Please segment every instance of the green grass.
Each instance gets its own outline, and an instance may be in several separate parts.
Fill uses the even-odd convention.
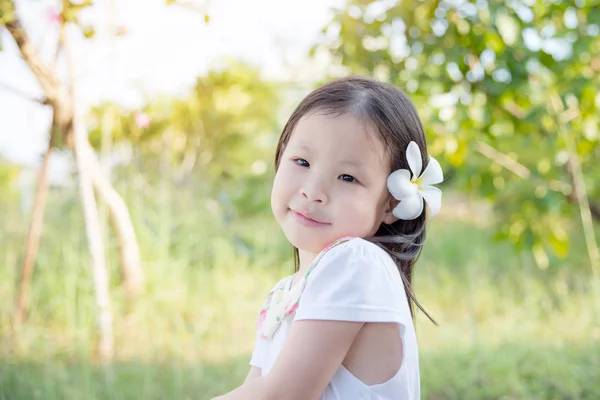
[[[424,399],[470,400],[485,399],[597,399],[600,392],[600,345],[562,348],[520,344],[505,344],[496,348],[483,347],[466,350],[448,350],[422,353],[421,366]],[[248,355],[243,355],[222,363],[189,363],[178,361],[155,363],[129,361],[116,363],[108,367],[95,366],[86,360],[56,363],[4,363],[0,369],[0,399],[97,399],[207,399],[224,392],[242,381],[247,371]]]
[[[0,370],[0,399],[41,399],[45,400],[76,399],[208,399],[226,391],[234,384],[240,381],[247,372],[246,363],[240,358],[221,364],[207,364],[199,363],[192,365],[174,361],[167,363],[121,362],[105,367],[96,366],[85,360],[51,364],[45,363],[25,363],[4,365]]]
[[[536,344],[506,344],[498,348],[475,348],[459,351],[447,350],[440,352],[422,354],[423,398],[432,399],[597,399],[600,392],[600,346],[562,348],[542,347]],[[247,355],[219,364],[188,364],[183,362],[157,363],[135,362],[117,363],[108,367],[95,366],[84,360],[65,363],[6,363],[0,369],[0,399],[98,399],[208,399],[230,388],[241,381],[247,371]]]
[[[128,303],[120,288],[115,243],[109,240],[115,343],[115,363],[108,367],[98,365],[95,357],[94,298],[84,233],[76,198],[54,193],[34,276],[28,322],[12,333],[9,322],[15,297],[27,221],[16,206],[1,210],[0,229],[0,325],[0,399],[206,399],[236,387],[247,373],[257,313],[266,293],[279,277],[291,273],[290,249],[270,218],[260,218],[227,224],[215,216],[215,204],[196,194],[177,194],[177,207],[160,208],[152,196],[130,198],[131,210],[137,228],[147,276],[147,290],[135,303]],[[574,238],[574,250],[566,260],[553,259],[549,270],[539,270],[527,255],[518,254],[507,244],[493,242],[491,229],[471,222],[443,216],[433,222],[424,252],[417,265],[415,287],[418,298],[440,325],[433,325],[421,314],[416,315],[420,347],[423,399],[600,399],[600,329],[584,253]]]

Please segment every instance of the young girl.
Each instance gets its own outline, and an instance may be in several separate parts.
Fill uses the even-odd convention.
[[[412,302],[416,302],[411,287],[413,265],[424,243],[426,219],[438,213],[441,205],[441,191],[431,185],[442,182],[443,178],[439,163],[427,155],[425,137],[417,112],[405,94],[393,86],[362,77],[350,77],[331,82],[310,93],[297,107],[283,130],[275,155],[276,172],[271,200],[273,214],[295,250],[296,273],[280,281],[271,291],[259,316],[255,349],[250,363],[251,369],[243,385],[217,400],[288,400],[420,399],[420,384],[417,342],[412,319]]]

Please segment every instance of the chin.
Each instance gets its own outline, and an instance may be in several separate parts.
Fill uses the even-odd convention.
[[[298,232],[297,230],[293,230],[289,229],[284,231],[285,236],[292,245],[300,250],[315,254],[317,254],[327,246],[331,242],[324,238],[319,235],[311,234],[311,232]]]

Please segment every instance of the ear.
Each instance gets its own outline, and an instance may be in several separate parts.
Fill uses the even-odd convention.
[[[392,212],[395,207],[399,204],[399,201],[394,198],[393,196],[389,196],[389,198],[386,203],[386,205],[383,212],[384,212],[382,222],[389,225],[399,220],[399,218],[395,217]]]

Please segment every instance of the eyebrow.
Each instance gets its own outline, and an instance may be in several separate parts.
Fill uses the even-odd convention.
[[[307,144],[301,143],[299,143],[295,146],[301,150],[312,151],[312,147]]]
[[[339,163],[357,167],[355,168],[360,168],[364,165],[363,164],[359,159],[358,161],[352,160],[343,160]],[[303,150],[308,152],[312,152],[312,147],[309,145],[305,143],[298,143],[296,146],[298,149]]]
[[[340,163],[353,166],[357,168],[361,168],[363,164],[362,162],[358,161],[345,160]]]

